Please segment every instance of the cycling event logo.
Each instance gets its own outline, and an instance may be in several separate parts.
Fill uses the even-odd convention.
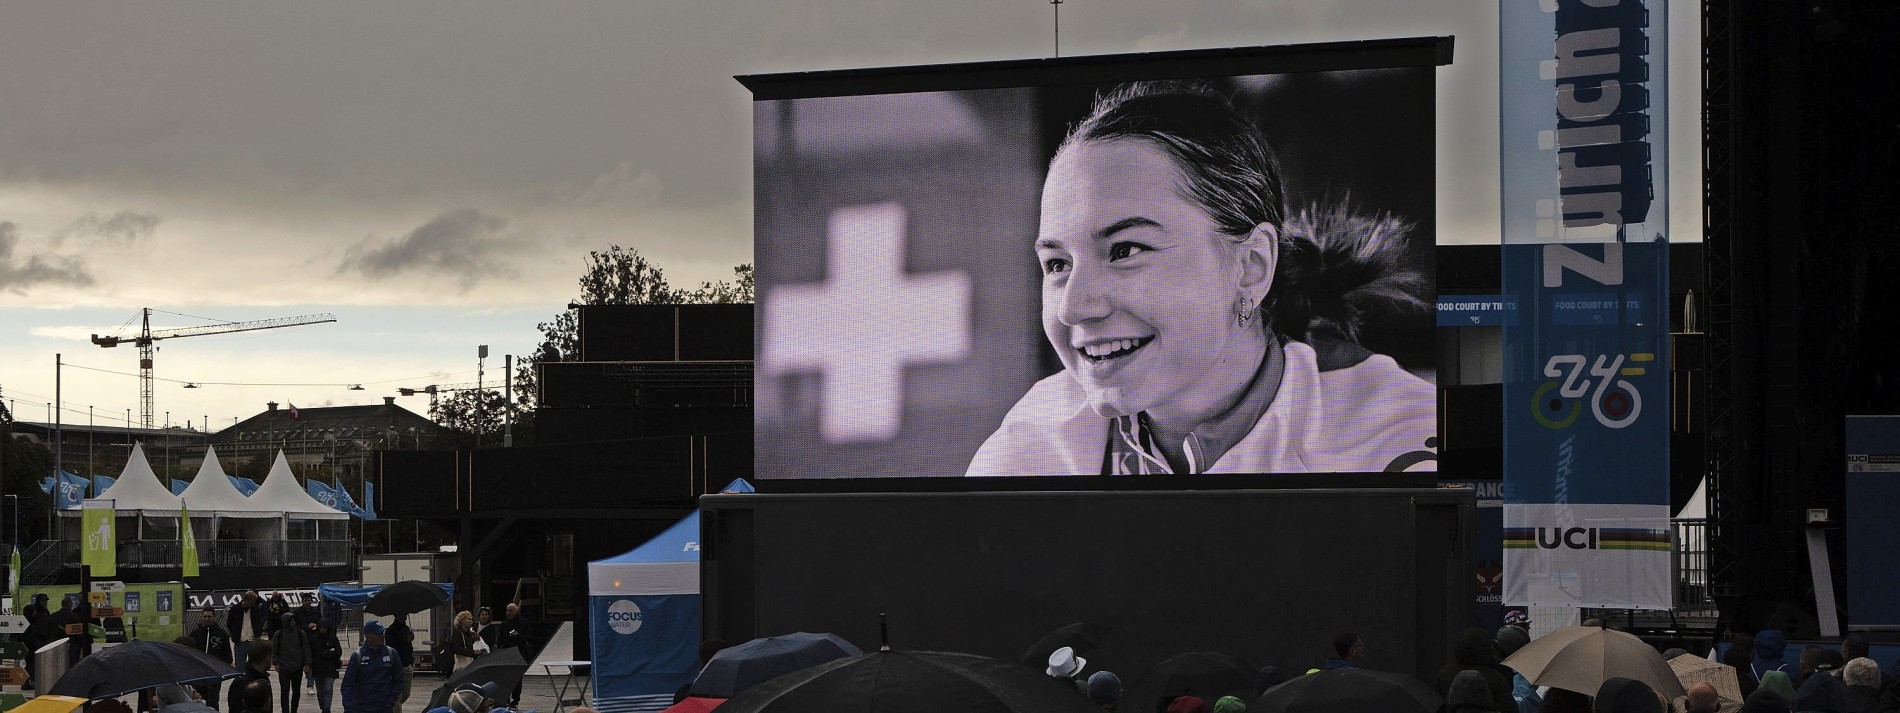
[[[1532,414],[1541,425],[1554,430],[1566,429],[1579,420],[1586,402],[1595,421],[1608,428],[1620,429],[1628,426],[1640,417],[1642,410],[1641,393],[1629,379],[1647,374],[1647,368],[1637,365],[1655,361],[1653,353],[1626,354],[1596,355],[1593,361],[1584,355],[1564,354],[1550,356],[1543,369],[1543,375],[1552,379],[1540,385],[1532,395]]]

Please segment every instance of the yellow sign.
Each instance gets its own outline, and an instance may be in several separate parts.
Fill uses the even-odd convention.
[[[110,599],[110,592],[103,592],[96,591],[87,593],[87,601],[92,604],[96,605],[109,603]]]

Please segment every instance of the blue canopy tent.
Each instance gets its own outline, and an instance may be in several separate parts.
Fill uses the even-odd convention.
[[[701,613],[699,558],[700,515],[696,511],[641,546],[617,556],[588,563],[588,575],[594,707],[603,713],[642,713],[669,708],[676,690],[697,676]]]
[[[381,590],[385,585],[327,584],[323,584],[318,587],[318,592],[325,600],[334,601],[342,606],[352,608],[360,608],[366,605],[369,599]],[[453,599],[454,587],[453,583],[435,583],[441,588]]]

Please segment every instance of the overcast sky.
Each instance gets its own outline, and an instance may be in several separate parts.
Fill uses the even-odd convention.
[[[307,406],[377,402],[397,386],[474,382],[476,344],[491,344],[490,380],[503,354],[529,351],[536,327],[573,299],[586,252],[615,243],[639,249],[680,285],[727,278],[733,265],[752,261],[750,97],[732,75],[1050,56],[1052,13],[1047,0],[880,0],[509,2],[28,2],[9,3],[0,27],[0,387],[26,420],[44,420],[54,393],[54,353],[64,354],[66,421],[120,420],[137,406],[136,349],[93,347],[86,335],[116,333],[145,306],[163,310],[153,327],[263,318],[330,312],[338,323],[160,342],[159,379],[248,384],[366,384],[361,392],[334,386],[156,386],[158,419],[226,427],[272,400]],[[1497,242],[1497,6],[1488,0],[1069,0],[1060,7],[1064,56],[1434,35],[1456,36],[1455,63],[1439,70],[1438,233],[1441,243]],[[1673,218],[1676,240],[1698,237],[1695,4],[1673,8]],[[424,399],[399,401],[423,412]]]

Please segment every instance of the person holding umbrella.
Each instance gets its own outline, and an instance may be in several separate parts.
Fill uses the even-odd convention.
[[[406,614],[398,614],[386,630],[385,637],[388,646],[395,650],[400,659],[404,671],[403,684],[396,703],[398,709],[408,700],[411,694],[414,666],[414,633],[406,622]]]
[[[364,644],[350,655],[342,677],[341,689],[343,698],[344,713],[391,713],[397,709],[399,696],[407,683],[407,677],[398,654],[386,644],[384,626],[373,620],[364,623],[362,629]]]
[[[505,613],[506,619],[501,623],[497,633],[496,651],[509,648],[518,648],[523,660],[532,660],[532,653],[530,649],[532,637],[532,629],[528,622],[521,617],[519,604],[511,602],[506,606]],[[506,705],[510,709],[518,707],[521,693],[521,683],[517,682]]]

